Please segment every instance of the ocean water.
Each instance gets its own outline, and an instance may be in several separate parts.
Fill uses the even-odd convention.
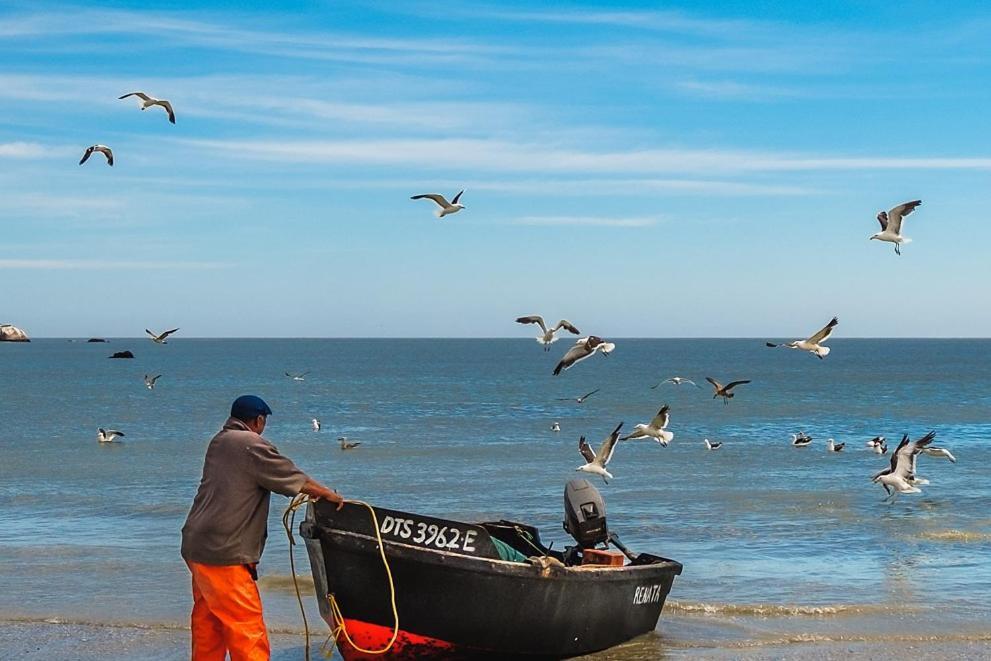
[[[991,340],[832,340],[833,353],[823,362],[801,352],[765,349],[761,340],[620,340],[610,358],[596,356],[553,378],[550,371],[569,343],[563,339],[547,354],[531,339],[465,340],[196,340],[179,337],[164,346],[130,338],[99,345],[53,339],[0,347],[0,620],[43,620],[170,627],[185,623],[190,603],[188,575],[178,554],[179,530],[198,483],[204,450],[237,394],[258,393],[275,409],[265,435],[310,474],[350,496],[388,507],[465,520],[510,518],[534,523],[560,549],[569,539],[561,529],[563,486],[582,462],[575,446],[581,433],[597,444],[618,423],[647,422],[662,403],[670,404],[674,441],[667,449],[648,441],[623,443],[613,456],[611,483],[595,482],[607,501],[609,525],[634,549],[666,556],[684,563],[656,632],[605,655],[617,659],[654,658],[706,649],[740,649],[821,641],[988,640],[991,627]],[[931,429],[959,462],[920,457],[918,473],[932,481],[922,494],[900,497],[890,505],[869,477],[889,462],[863,447],[868,438],[882,433],[894,448],[903,432],[917,437]],[[301,628],[289,577],[288,548],[279,520],[286,499],[274,497],[268,547],[260,569],[269,627],[292,632]],[[722,380],[751,379],[728,405],[712,399],[705,375]],[[94,436],[98,427],[123,429],[124,442],[99,447]],[[650,385],[672,374],[694,378],[703,388]],[[812,447],[792,449],[788,435],[802,429],[815,438]],[[363,442],[358,450],[341,453],[335,440],[342,434]],[[561,400],[596,388],[602,390],[581,405]],[[827,436],[848,444],[841,454],[826,453]],[[107,360],[110,352],[132,348],[136,360]],[[164,374],[153,392],[143,387],[143,374]],[[705,451],[702,438],[725,443],[718,452]],[[311,371],[302,383],[284,377],[286,372]],[[310,430],[310,417],[323,420],[322,432]],[[315,617],[315,597],[306,604]]]

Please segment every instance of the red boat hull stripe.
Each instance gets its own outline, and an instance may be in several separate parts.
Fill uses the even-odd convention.
[[[450,642],[400,630],[391,649],[383,654],[367,654],[359,651],[350,645],[342,634],[338,639],[338,648],[345,661],[361,660],[366,661],[388,659],[422,659],[440,656],[453,652],[456,646]],[[380,650],[387,645],[392,636],[393,627],[386,627],[358,620],[345,618],[345,622],[348,633],[356,645],[367,650]]]

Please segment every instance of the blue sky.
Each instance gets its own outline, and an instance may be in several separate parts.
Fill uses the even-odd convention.
[[[605,336],[803,336],[839,314],[838,336],[991,336],[991,263],[986,257],[991,203],[991,10],[986,3],[588,3],[338,2],[294,2],[292,11],[273,12],[270,2],[6,3],[0,11],[0,228],[0,321],[19,324],[35,336],[134,336],[149,328],[181,326],[185,336],[530,336],[511,319],[536,312]],[[898,258],[889,245],[870,241],[877,211],[916,197],[924,201],[903,229],[914,241]],[[466,211],[440,221],[411,194],[463,189]],[[142,112],[117,96],[137,89],[172,100],[179,120],[173,127],[157,109]],[[86,145],[110,144],[118,163],[76,165]]]

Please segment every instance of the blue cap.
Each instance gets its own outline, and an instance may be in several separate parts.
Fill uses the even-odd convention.
[[[244,421],[253,420],[259,416],[267,416],[272,414],[272,411],[265,401],[259,397],[254,395],[242,395],[233,402],[230,415],[234,418]]]

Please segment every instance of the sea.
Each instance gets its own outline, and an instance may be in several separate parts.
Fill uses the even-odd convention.
[[[673,442],[625,441],[614,451],[609,484],[590,476],[606,500],[608,525],[632,548],[683,562],[655,632],[602,655],[616,660],[767,649],[781,654],[814,643],[991,641],[991,340],[835,339],[825,361],[799,351],[767,349],[760,339],[615,339],[616,351],[581,362],[555,378],[551,370],[571,342],[565,338],[546,352],[531,338],[497,339],[188,339],[178,335],[162,346],[143,339],[111,339],[107,344],[53,338],[0,346],[0,620],[173,628],[186,626],[191,601],[188,572],[179,555],[180,529],[198,484],[205,448],[239,394],[258,394],[275,410],[264,435],[310,475],[350,497],[390,508],[466,521],[507,518],[534,524],[560,549],[571,541],[563,529],[563,488],[583,462],[576,446],[582,434],[596,446],[621,421],[627,430],[670,404]],[[891,503],[871,476],[890,462],[864,447],[869,438],[882,434],[893,449],[904,433],[916,438],[932,429],[957,462],[922,455],[917,472],[932,483]],[[267,620],[272,631],[302,631],[289,568],[289,545],[279,519],[288,500],[274,495],[266,552],[259,569]],[[748,378],[728,404],[713,398],[706,375],[723,382]],[[325,635],[307,576],[301,576],[311,623]],[[122,430],[121,443],[97,444],[98,427]],[[814,438],[810,447],[792,448],[789,435],[803,430]],[[691,378],[700,386],[651,385],[675,375]],[[353,452],[339,450],[339,435],[362,443]],[[112,351],[133,350],[134,360],[108,359]],[[143,386],[143,375],[162,375],[153,391]],[[828,437],[846,445],[841,453],[826,452]],[[309,572],[301,546],[295,558],[302,575]],[[706,451],[703,438],[724,444],[718,451]],[[582,404],[569,399],[599,389]],[[301,382],[284,375],[308,372]]]

